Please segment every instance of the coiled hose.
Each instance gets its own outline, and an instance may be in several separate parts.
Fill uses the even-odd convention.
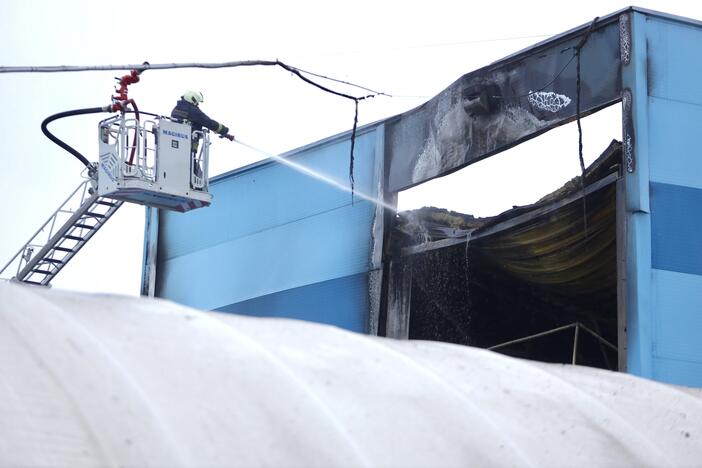
[[[47,129],[48,124],[59,119],[72,116],[105,112],[110,112],[110,106],[105,106],[103,107],[85,108],[66,111],[55,114],[48,117],[42,122],[41,127],[43,134],[53,142],[77,158],[83,165],[90,169],[91,165],[90,161],[79,152],[58,138]]]

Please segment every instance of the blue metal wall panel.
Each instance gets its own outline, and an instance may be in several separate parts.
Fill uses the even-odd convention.
[[[650,126],[650,176],[652,181],[694,187],[702,189],[702,147],[699,142],[700,128],[702,121],[702,106],[688,103],[657,98],[649,98]]]
[[[244,168],[217,178],[210,184],[214,198],[211,207],[186,213],[164,213],[160,220],[157,295],[188,305],[204,309],[235,310],[258,315],[277,315],[323,321],[355,330],[366,330],[368,318],[368,286],[366,277],[369,270],[375,205],[356,197],[352,203],[351,194],[272,161]],[[348,186],[350,141],[347,135],[311,145],[288,155],[289,159]],[[355,189],[377,197],[376,157],[383,157],[383,151],[376,148],[378,127],[368,127],[357,136],[354,167]],[[291,300],[293,309],[286,307],[285,300]],[[246,303],[247,312],[239,306]]]
[[[219,311],[255,316],[269,316],[299,319],[336,325],[354,331],[364,333],[368,331],[368,314],[359,314],[359,311],[368,311],[368,277],[365,273],[313,284],[259,297],[218,308]]]
[[[693,274],[702,275],[702,189],[659,183],[651,183],[652,264],[653,268]],[[698,290],[701,297],[702,290]]]
[[[628,291],[627,304],[627,338],[628,342],[627,361],[628,372],[645,377],[652,377],[652,347],[653,340],[652,309],[650,303],[651,279],[650,230],[650,214],[641,212],[628,213],[627,239],[627,270],[626,274]]]
[[[702,363],[658,358],[654,358],[654,369],[653,379],[672,384],[689,386],[694,387],[702,387]]]
[[[629,371],[640,375],[678,384],[702,386],[702,340],[698,337],[702,326],[702,209],[702,153],[700,149],[698,125],[702,116],[702,91],[698,78],[702,70],[702,27],[668,18],[664,19],[653,14],[633,13],[633,38],[632,63],[623,68],[624,87],[632,90],[633,101],[636,167],[633,173],[627,173],[627,303],[629,343]]]
[[[689,387],[702,387],[702,363],[669,359],[654,358],[653,363],[654,366],[653,379],[677,385],[685,385]]]
[[[653,296],[653,306],[657,312],[654,337],[654,353],[656,358],[676,359],[687,362],[696,362],[702,365],[702,340],[700,336],[702,332],[702,276],[685,274],[653,269],[653,279],[655,290]],[[692,296],[689,291],[697,291]]]
[[[252,298],[309,284],[368,271],[371,225],[374,209],[368,202],[359,202],[350,207],[330,211],[298,221],[278,226],[213,246],[200,249],[165,261],[160,265],[162,278],[158,295],[193,307],[213,309]]]
[[[702,56],[699,52],[702,41],[702,31],[700,27],[654,16],[648,16],[646,27],[646,44],[649,63],[645,63],[647,67],[649,95],[684,102],[702,105],[702,94],[699,84],[699,78],[702,74]]]
[[[165,212],[161,219],[162,231],[168,234],[161,239],[165,259],[171,259],[178,256],[289,223],[299,221],[324,212],[351,205],[350,194],[278,163],[273,163],[248,170],[236,171],[211,183],[210,190],[213,195],[213,205],[209,208],[184,213]],[[348,179],[350,142],[347,138],[313,147],[289,156],[290,160],[311,168],[348,186]],[[356,137],[354,174],[356,189],[374,196],[373,171],[376,135],[374,131],[368,131]]]

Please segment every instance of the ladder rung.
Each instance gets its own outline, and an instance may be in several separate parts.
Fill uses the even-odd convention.
[[[103,218],[106,216],[103,214],[91,212],[87,212],[86,211],[85,216],[88,216],[98,218]]]
[[[64,235],[63,237],[70,240],[80,241],[84,241],[85,239],[81,237],[69,235]]]
[[[48,270],[34,269],[33,268],[32,273],[38,273],[47,275],[52,274],[54,273]]]
[[[61,265],[65,263],[63,261],[51,258],[45,258],[41,261],[54,264],[58,264]]]
[[[62,252],[73,253],[74,251],[73,249],[57,246],[58,247],[53,247],[53,250],[61,251]]]
[[[92,230],[95,229],[95,226],[88,225],[86,224],[78,223],[73,226],[76,227],[84,229],[88,229]]]
[[[118,205],[115,203],[102,200],[97,200],[95,203],[112,207],[114,207]]]
[[[40,282],[36,282],[27,280],[23,280],[24,283],[32,284],[36,285],[40,285],[40,286],[44,285]]]

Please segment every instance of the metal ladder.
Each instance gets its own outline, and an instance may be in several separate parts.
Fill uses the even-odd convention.
[[[11,271],[16,263],[16,273],[11,279],[30,284],[46,286],[119,208],[123,202],[98,196],[92,189],[92,180],[85,180],[74,191],[44,224],[0,271],[0,278],[7,272]]]

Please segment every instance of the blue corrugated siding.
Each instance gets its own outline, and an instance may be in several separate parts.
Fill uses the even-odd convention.
[[[353,205],[350,194],[277,163],[270,163],[235,171],[220,178],[210,185],[214,197],[212,207],[186,213],[163,213],[160,222],[157,295],[197,308],[242,311],[241,304],[245,303],[249,314],[286,316],[315,320],[322,317],[322,308],[329,308],[321,321],[356,330],[366,329],[368,286],[360,287],[359,278],[364,278],[369,269],[374,204],[355,198]],[[312,145],[288,157],[347,185],[350,141],[348,137]],[[377,186],[375,170],[376,130],[371,127],[356,138],[354,172],[356,189],[376,197]],[[283,303],[286,298],[294,301],[294,313]],[[340,286],[329,289],[336,281],[341,285],[356,285],[345,289]],[[323,296],[315,297],[325,291],[337,291]],[[329,299],[334,296],[337,300],[333,308]]]
[[[678,385],[682,385],[694,387],[702,387],[702,363],[696,362],[683,361],[676,359],[667,359],[655,358],[653,361],[654,368],[653,379],[660,381]]]
[[[702,341],[699,336],[702,325],[702,182],[702,152],[699,142],[699,123],[702,118],[702,90],[698,78],[702,70],[702,31],[700,27],[636,12],[634,24],[634,51],[632,64],[623,73],[625,87],[632,89],[634,100],[637,170],[632,174],[627,174],[628,182],[632,188],[627,199],[629,233],[627,259],[628,265],[629,365],[631,372],[672,383],[702,386]]]
[[[699,78],[702,74],[702,58],[699,54],[702,31],[698,25],[684,24],[675,20],[649,16],[646,23],[646,44],[649,63],[646,70],[649,92],[649,96],[660,97],[671,100],[693,104],[702,105],[702,93],[699,86]]]
[[[368,271],[368,264],[372,209],[368,203],[356,203],[353,207],[327,212],[289,223],[188,253],[165,261],[159,266],[161,275],[160,296],[200,308],[213,309],[259,296],[318,282]],[[217,230],[217,225],[210,225],[208,229]]]
[[[161,218],[162,230],[169,234],[160,240],[166,259],[178,257],[193,251],[214,246],[224,242],[256,234],[275,227],[303,220],[320,214],[351,205],[351,195],[283,165],[274,163],[230,174],[213,182],[210,187],[214,203],[209,208],[191,211],[185,214],[165,212]],[[349,143],[348,139],[311,148],[293,155],[288,158],[348,185]],[[375,132],[369,132],[357,137],[355,149],[355,187],[359,190],[373,194],[373,171]],[[224,154],[213,154],[212,158],[232,156]]]
[[[217,311],[230,312],[246,315],[292,318],[336,325],[354,331],[364,333],[368,332],[368,314],[359,314],[359,311],[368,311],[368,281],[367,274],[359,274],[309,285],[259,297],[218,308]]]
[[[684,186],[656,183],[652,183],[650,191],[651,200],[652,264],[653,268],[693,274],[702,275],[702,190]]]
[[[702,340],[699,336],[702,332],[702,276],[653,269],[653,278],[656,289],[653,293],[653,306],[657,312],[655,324],[655,357],[670,359],[678,359],[684,361],[695,361],[702,364]],[[692,296],[689,291],[697,291]]]
[[[699,144],[700,128],[702,120],[702,106],[660,98],[650,98],[649,103],[651,138],[649,142],[649,149],[653,156],[650,161],[650,168],[651,178],[657,182],[698,188],[702,190],[702,148]]]

